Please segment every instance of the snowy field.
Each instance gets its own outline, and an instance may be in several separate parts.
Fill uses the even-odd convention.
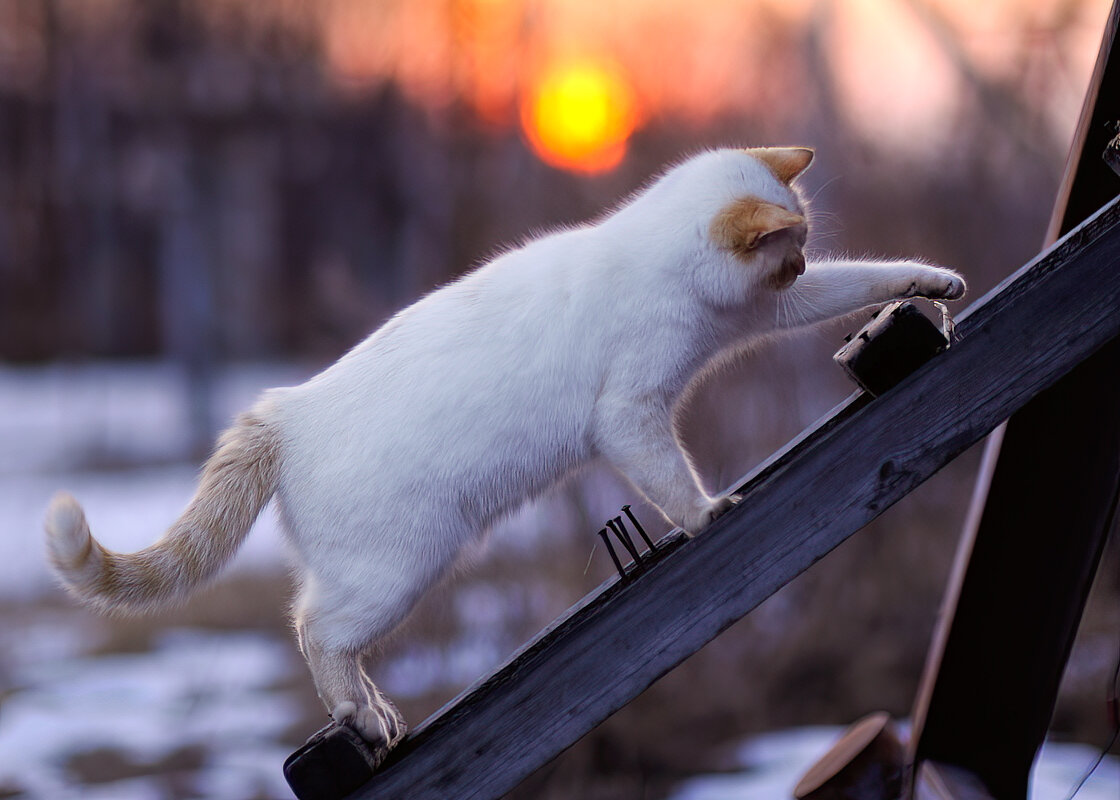
[[[282,743],[286,729],[300,718],[287,683],[303,674],[288,643],[257,634],[186,630],[169,630],[150,653],[87,655],[88,642],[72,622],[28,630],[5,628],[0,637],[3,652],[16,655],[6,663],[7,695],[0,709],[0,791],[19,788],[22,797],[121,800],[157,800],[170,797],[241,798],[290,798],[280,767],[292,747]],[[671,800],[766,800],[792,797],[792,787],[841,733],[838,728],[822,727],[779,732],[749,740],[737,752],[742,771],[695,778],[681,785]],[[1087,746],[1050,743],[1044,749],[1033,776],[1032,800],[1063,800],[1096,754]],[[1111,758],[1101,765],[1077,796],[1083,800],[1116,800],[1120,786],[1120,759]],[[76,782],[75,772],[94,778],[82,764],[107,754],[138,766],[137,776],[118,780]],[[144,765],[167,765],[168,771],[145,775]]]
[[[182,374],[165,364],[16,370],[0,368],[0,614],[0,797],[142,800],[179,797],[240,798],[291,797],[280,771],[284,758],[307,732],[306,672],[284,631],[239,631],[173,627],[157,634],[147,648],[132,652],[113,647],[100,623],[62,600],[43,562],[41,517],[51,493],[64,487],[83,500],[97,535],[111,548],[130,550],[147,544],[176,516],[193,491],[195,468],[186,456],[188,415]],[[397,698],[465,684],[494,666],[516,645],[495,632],[512,603],[497,589],[473,582],[457,591],[464,634],[442,653],[417,645],[384,667],[385,689]],[[679,786],[673,800],[730,800],[789,797],[793,784],[837,736],[837,729],[815,728],[774,733],[745,743],[738,753],[742,772],[695,778]],[[1051,744],[1046,747],[1034,774],[1034,800],[1064,799],[1095,755],[1087,746]],[[221,376],[215,387],[215,416],[226,420],[251,401],[261,387],[294,382],[302,373],[289,368],[251,368]],[[284,576],[284,556],[274,519],[266,512],[234,563],[233,572]],[[1120,795],[1120,760],[1108,759],[1077,796],[1085,800],[1116,800]],[[532,508],[515,523],[522,529],[535,527]]]

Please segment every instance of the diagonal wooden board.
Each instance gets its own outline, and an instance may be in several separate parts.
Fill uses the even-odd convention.
[[[851,535],[1120,333],[1120,201],[1114,201],[976,303],[957,319],[960,341],[879,399],[856,395],[746,478],[742,487],[743,501],[696,539],[684,540],[678,532],[664,538],[647,569],[625,584],[613,579],[585,598],[488,677],[471,687],[422,725],[399,746],[379,772],[352,798],[499,798]]]

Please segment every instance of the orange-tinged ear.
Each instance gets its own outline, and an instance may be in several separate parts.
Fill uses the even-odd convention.
[[[755,148],[747,151],[756,158],[766,164],[778,179],[784,183],[788,184],[808,168],[814,158],[814,152],[811,148],[797,147],[771,147],[769,148]]]
[[[754,197],[743,197],[724,207],[713,219],[710,229],[712,239],[719,245],[741,255],[745,255],[756,247],[761,238],[777,231],[793,227],[805,223],[804,217],[780,206]]]

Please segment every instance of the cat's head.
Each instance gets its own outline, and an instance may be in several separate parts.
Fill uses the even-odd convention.
[[[718,307],[740,306],[763,294],[788,289],[805,269],[803,250],[808,231],[805,203],[793,182],[812,163],[813,150],[801,147],[711,150],[692,157],[671,168],[603,221],[604,233],[611,242],[642,243],[644,261],[651,269],[668,270],[684,280],[689,292]]]
[[[650,261],[685,268],[681,274],[693,290],[715,306],[736,306],[766,293],[788,289],[805,269],[803,250],[808,231],[805,204],[794,182],[813,160],[813,150],[801,147],[712,150],[692,157],[670,169],[616,214],[620,224],[632,226],[626,233],[631,239],[639,237],[659,258]]]
[[[741,269],[749,270],[754,283],[773,290],[782,290],[792,285],[805,270],[804,247],[808,232],[808,223],[801,198],[793,186],[793,181],[808,168],[813,158],[813,150],[801,147],[772,147],[723,152],[721,181],[724,198],[712,216],[707,233],[716,248],[730,255]]]

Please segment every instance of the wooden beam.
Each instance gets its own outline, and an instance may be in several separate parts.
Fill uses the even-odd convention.
[[[1026,798],[1030,770],[1049,727],[1062,675],[1115,512],[1120,486],[1120,339],[1115,339],[1013,415],[1001,435],[988,444],[971,515],[962,539],[940,626],[936,634],[916,703],[910,759],[916,769],[927,760],[967,770],[998,798]],[[1112,46],[1120,28],[1120,3],[1114,3],[1048,234],[1051,241],[1075,226],[1120,192],[1120,181],[1101,157],[1115,130],[1110,124],[1120,120],[1120,52]]]
[[[646,569],[624,584],[613,578],[570,610],[491,675],[470,688],[412,733],[354,798],[499,798],[892,504],[1120,332],[1120,205],[1113,204],[970,308],[957,322],[961,340],[886,394],[869,403],[864,394],[854,397],[744,480],[743,501],[694,540],[669,533]]]

